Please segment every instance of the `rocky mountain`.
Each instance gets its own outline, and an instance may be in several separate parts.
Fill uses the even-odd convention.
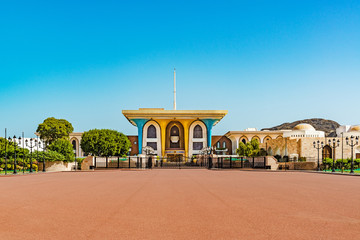
[[[292,129],[298,124],[302,123],[306,123],[312,125],[316,130],[323,131],[325,132],[326,136],[336,136],[336,130],[340,125],[340,124],[332,120],[323,119],[319,118],[314,118],[310,119],[307,119],[296,121],[289,123],[284,123],[274,127],[261,129],[264,130],[285,130]]]

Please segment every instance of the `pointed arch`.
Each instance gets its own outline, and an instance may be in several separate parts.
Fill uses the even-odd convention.
[[[207,129],[205,124],[200,120],[195,120],[197,121],[192,122],[189,128],[189,143],[188,147],[189,151],[189,156],[191,156],[195,154],[199,154],[201,149],[202,149],[207,146]]]
[[[157,135],[155,126],[152,124],[147,128],[147,138],[157,138]]]
[[[202,127],[198,124],[194,127],[194,133],[193,137],[196,138],[203,138],[203,131]]]
[[[245,135],[244,135],[240,137],[239,142],[241,142],[245,144],[250,141],[248,139]]]
[[[261,144],[260,138],[256,135],[252,137],[251,140],[257,140],[259,144],[260,142]]]
[[[143,132],[142,147],[150,146],[151,147],[155,150],[155,153],[159,156],[161,156],[161,130],[160,126],[157,122],[153,120],[149,120],[144,126],[143,128]]]

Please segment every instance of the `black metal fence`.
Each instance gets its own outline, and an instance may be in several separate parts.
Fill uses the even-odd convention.
[[[195,158],[179,157],[175,158],[170,158],[155,156],[148,156],[142,157],[134,156],[121,158],[119,157],[95,157],[94,163],[94,167],[97,169],[121,168],[134,169],[149,169],[153,168],[160,169],[194,169],[198,168],[217,169],[231,169],[254,168],[259,168],[266,169],[270,167],[266,165],[266,157],[242,157],[220,156],[205,155],[199,156]]]
[[[267,166],[266,157],[234,157],[228,156],[230,157],[224,157],[218,156],[213,159],[215,168],[225,169],[238,168],[260,168],[267,169],[271,167]]]

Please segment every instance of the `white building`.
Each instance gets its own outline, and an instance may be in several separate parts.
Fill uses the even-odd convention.
[[[321,131],[317,131],[312,125],[304,123],[300,124],[299,124],[294,127],[293,130],[283,131],[283,136],[284,138],[288,137],[293,138],[312,138],[325,137],[325,132]]]

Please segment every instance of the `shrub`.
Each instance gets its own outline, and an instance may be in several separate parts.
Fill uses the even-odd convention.
[[[59,139],[50,144],[48,148],[49,150],[57,152],[61,154],[65,157],[65,161],[72,162],[76,159],[75,158],[73,151],[73,147],[71,143],[68,140],[64,139]]]

